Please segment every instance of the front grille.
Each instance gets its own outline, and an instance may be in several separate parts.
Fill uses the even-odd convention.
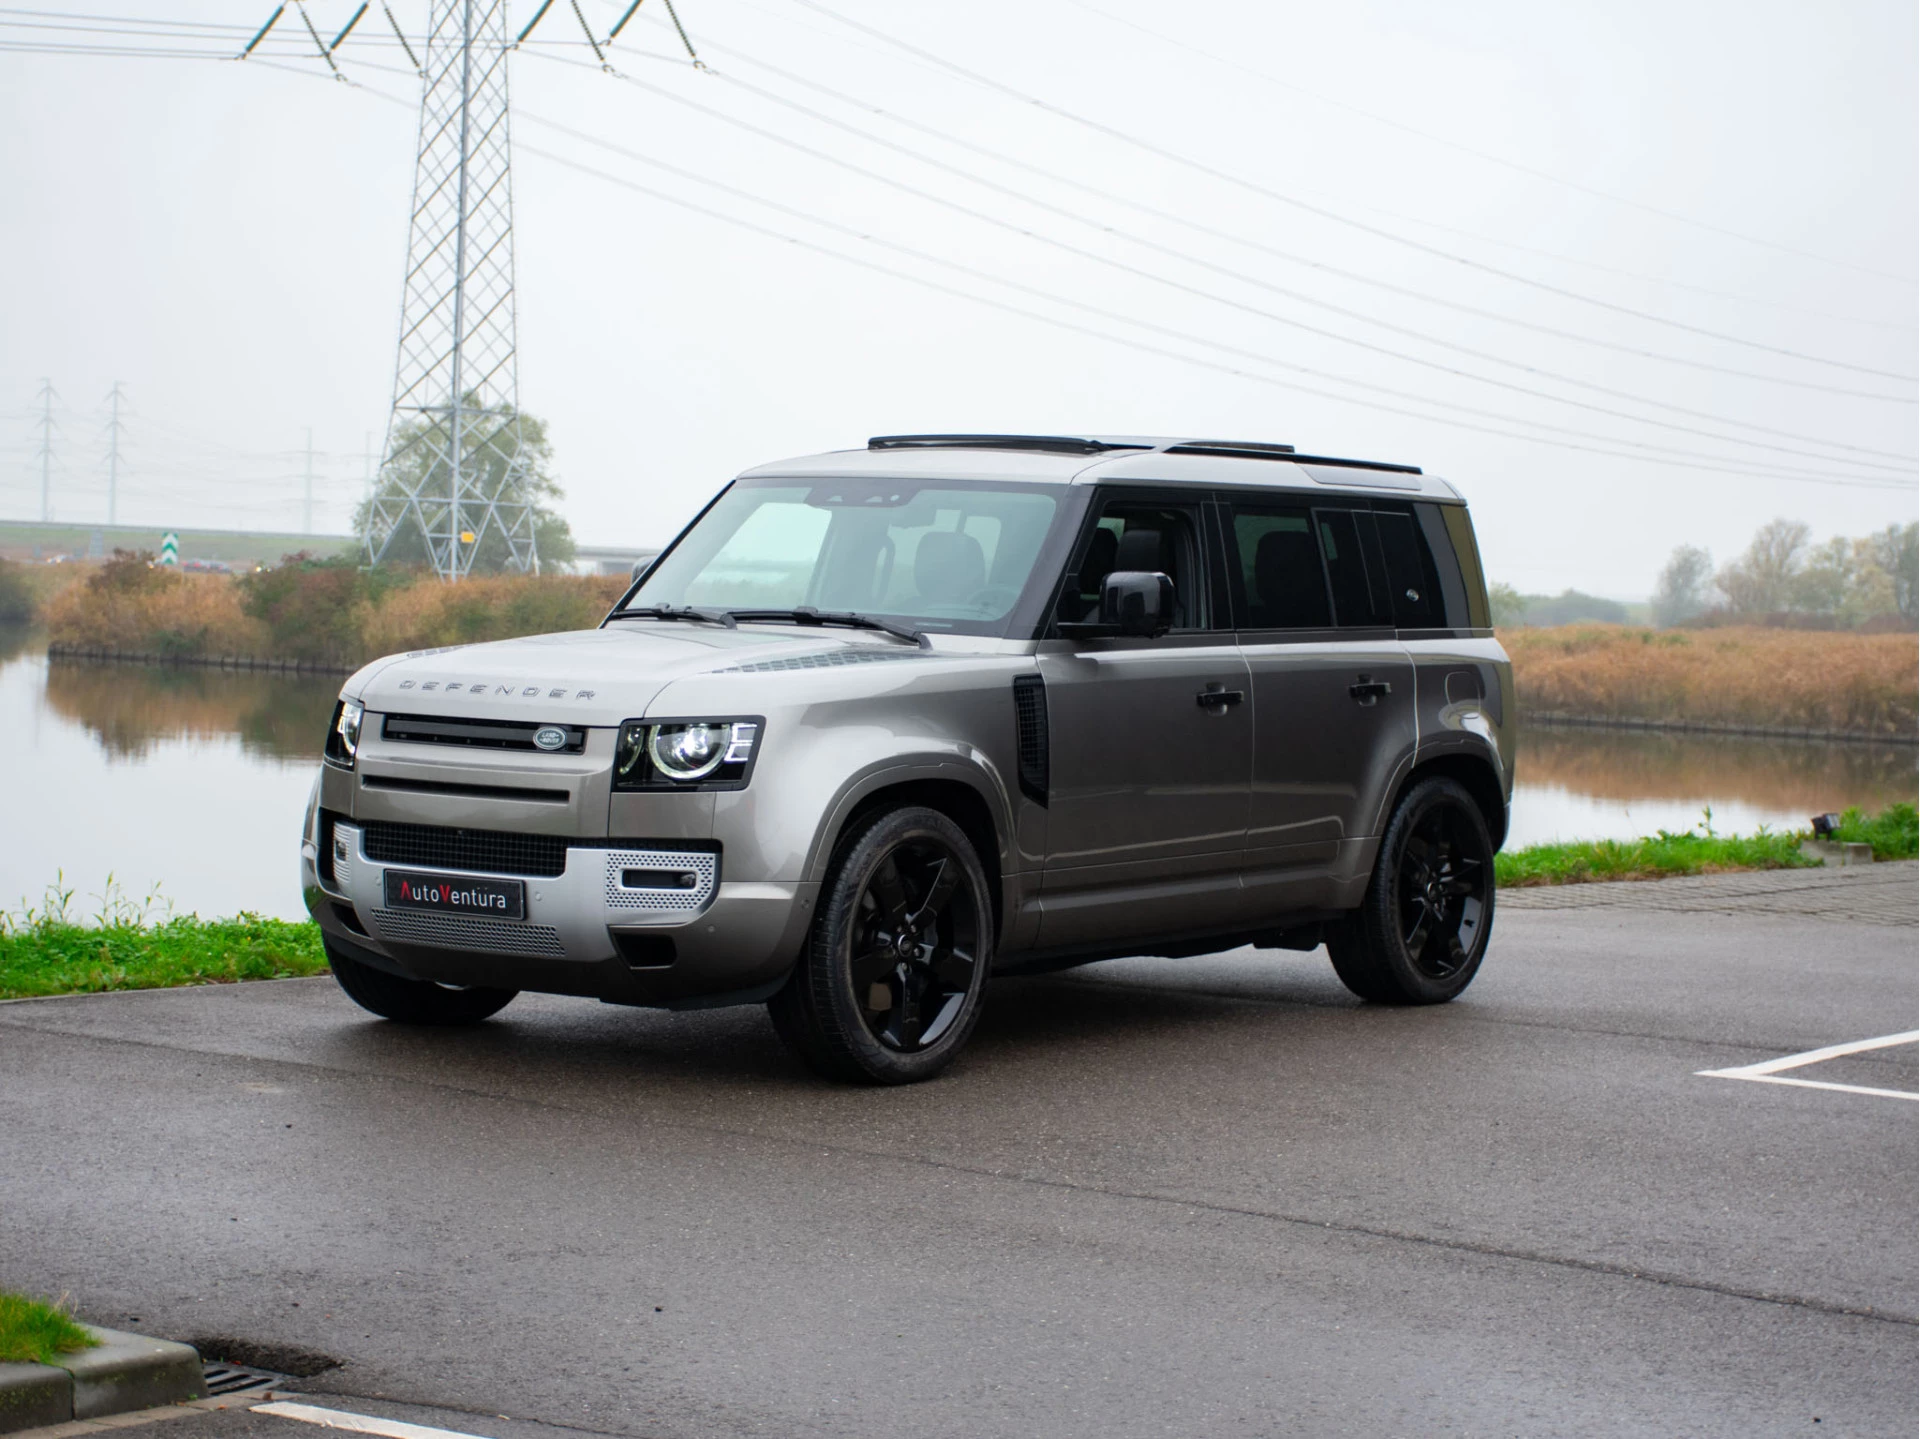
[[[384,863],[552,878],[562,875],[566,867],[568,840],[564,837],[406,824],[369,821],[364,828],[364,852],[369,859]]]
[[[1019,784],[1024,794],[1044,807],[1048,802],[1050,779],[1049,727],[1044,680],[1038,674],[1015,677],[1013,683],[1016,718]]]
[[[584,749],[586,730],[580,725],[474,719],[456,719],[390,714],[383,720],[382,735],[386,740],[542,753],[581,754]],[[558,750],[548,750],[534,744],[533,735],[544,728],[558,728],[566,734],[566,741]]]
[[[392,942],[455,950],[480,951],[558,958],[565,958],[565,950],[554,927],[382,909],[373,910],[373,922],[381,937]]]

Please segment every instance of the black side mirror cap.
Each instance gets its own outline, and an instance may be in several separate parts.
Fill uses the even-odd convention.
[[[1172,627],[1175,603],[1175,588],[1169,576],[1161,572],[1114,571],[1106,576],[1101,592],[1100,622],[1122,636],[1155,637],[1163,635]]]

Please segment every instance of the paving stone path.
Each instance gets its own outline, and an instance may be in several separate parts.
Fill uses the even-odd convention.
[[[1498,908],[1519,910],[1564,910],[1606,908],[1683,912],[1776,913],[1840,919],[1891,927],[1920,927],[1920,862],[1899,861],[1852,867],[1769,871],[1674,878],[1654,881],[1618,881],[1509,889],[1499,892]]]

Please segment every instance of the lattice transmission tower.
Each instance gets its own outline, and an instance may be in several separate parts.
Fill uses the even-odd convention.
[[[464,577],[491,535],[504,542],[506,567],[527,572],[537,568],[533,499],[518,407],[510,159],[506,0],[430,0],[416,169],[393,403],[381,469],[371,501],[365,552],[370,563],[425,547],[425,558],[443,580]]]

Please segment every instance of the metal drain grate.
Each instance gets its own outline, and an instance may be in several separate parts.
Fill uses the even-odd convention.
[[[203,1375],[206,1397],[224,1396],[267,1391],[286,1381],[288,1376],[264,1370],[220,1362],[210,1362],[203,1365]]]

